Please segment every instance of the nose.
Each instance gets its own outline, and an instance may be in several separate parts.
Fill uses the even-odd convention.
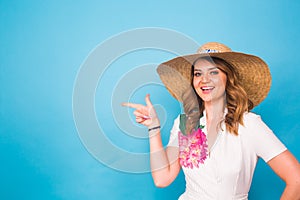
[[[204,73],[201,78],[202,78],[201,81],[203,83],[209,82],[210,80],[210,78],[208,74],[206,73]]]

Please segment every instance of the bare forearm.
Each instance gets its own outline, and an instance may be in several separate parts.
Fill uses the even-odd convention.
[[[280,199],[281,200],[300,200],[300,183],[296,183],[298,184],[288,185],[287,185]]]
[[[179,172],[180,168],[179,166],[176,166],[176,164],[178,156],[176,155],[176,151],[172,150],[168,149],[170,148],[164,149],[164,148],[162,144],[160,133],[158,133],[154,136],[150,137],[150,161],[151,165],[152,175],[154,182],[157,187],[165,187],[169,185],[169,184],[173,182]]]
[[[155,183],[160,181],[156,179],[158,179],[163,180],[168,178],[169,167],[169,163],[166,151],[163,146],[160,134],[159,132],[153,136],[150,137],[150,160],[152,175]]]

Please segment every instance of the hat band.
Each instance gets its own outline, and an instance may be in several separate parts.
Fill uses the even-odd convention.
[[[205,50],[201,50],[200,53],[217,53],[221,51],[214,49],[203,49]]]

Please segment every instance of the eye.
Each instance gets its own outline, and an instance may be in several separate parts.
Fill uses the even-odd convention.
[[[211,75],[215,75],[219,74],[219,71],[218,70],[214,70],[210,72]]]
[[[194,72],[194,76],[196,77],[200,77],[202,74],[199,72]]]

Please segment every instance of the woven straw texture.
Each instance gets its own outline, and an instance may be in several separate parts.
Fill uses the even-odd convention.
[[[271,75],[269,69],[267,65],[263,60],[256,56],[251,55],[237,52],[232,52],[230,48],[220,43],[212,42],[213,43],[208,43],[199,48],[198,53],[196,54],[179,57],[163,63],[158,66],[157,71],[162,81],[166,87],[173,97],[182,102],[182,96],[188,87],[191,87],[192,78],[191,73],[191,67],[194,61],[200,57],[208,56],[220,58],[226,61],[233,66],[238,76],[240,83],[247,93],[249,98],[253,102],[254,106],[256,106],[263,101],[266,97],[270,89],[271,83]]]

